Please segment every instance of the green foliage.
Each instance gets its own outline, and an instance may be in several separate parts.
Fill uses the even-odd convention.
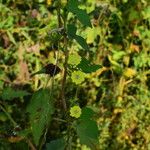
[[[149,19],[150,17],[150,6],[146,7],[142,12],[143,18],[145,19]]]
[[[41,89],[34,93],[32,97],[29,105],[26,111],[30,113],[30,117],[31,129],[33,134],[33,138],[36,145],[40,144],[39,143],[40,138],[43,133],[43,131],[49,124],[51,120],[51,116],[54,111],[53,102],[52,103],[52,98],[49,93],[49,90],[45,89]]]
[[[64,139],[56,139],[58,140],[54,140],[49,143],[46,144],[46,150],[55,150],[53,149],[58,150],[64,150],[65,148],[65,143]]]
[[[82,59],[79,65],[78,66],[83,72],[88,73],[94,72],[98,70],[98,68],[99,70],[101,66],[99,65],[91,64],[90,61],[89,62],[86,58],[82,58]]]
[[[82,24],[87,26],[92,27],[89,16],[87,14],[85,10],[83,10],[79,9],[76,13],[77,17]]]
[[[74,73],[73,71],[71,76],[72,82],[73,82],[77,84],[81,84],[85,79],[85,73],[80,71],[74,71]]]
[[[74,39],[75,38],[77,29],[75,25],[71,24],[68,24],[67,27],[67,33],[69,37],[69,38]]]
[[[24,1],[18,0],[0,0],[0,99],[0,149],[4,150],[25,149],[77,149],[86,150],[84,149],[111,150],[145,150],[150,149],[150,138],[149,134],[150,128],[150,102],[149,104],[150,93],[150,4],[149,0],[96,0],[36,0],[32,1],[28,0]],[[33,76],[31,74],[40,70],[47,64],[53,64],[61,68],[58,72],[56,76],[51,76],[44,74]],[[50,75],[52,70],[48,70]]]
[[[89,48],[87,44],[85,39],[82,37],[78,35],[76,35],[77,28],[72,24],[69,24],[67,27],[67,33],[69,37],[69,38],[74,39],[78,42],[83,49],[88,50],[89,50]]]
[[[96,149],[96,145],[98,145],[99,141],[98,143],[98,138],[99,134],[97,124],[93,119],[92,121],[93,111],[89,108],[84,108],[82,112],[82,114],[79,120],[76,125],[77,134],[78,134],[81,144],[83,144],[88,146],[92,149]]]
[[[74,39],[81,45],[81,47],[85,49],[85,50],[89,50],[89,48],[87,44],[85,39],[82,37],[78,35],[76,35]]]
[[[96,122],[91,120],[81,120],[81,121],[77,126],[77,133],[79,137],[81,144],[84,144],[88,146],[92,149],[94,149],[94,146],[95,148],[97,143],[98,145],[98,135],[99,137],[98,128]]]
[[[95,113],[93,110],[87,107],[85,107],[82,109],[82,113],[80,117],[81,120],[88,120],[93,117],[93,116]]]
[[[67,8],[70,12],[75,13],[76,13],[76,12],[78,9],[79,1],[73,0],[69,0],[68,5],[67,3]]]
[[[71,65],[75,65],[76,66],[81,62],[81,58],[80,55],[76,54],[70,54],[69,56],[68,63]]]
[[[29,93],[27,91],[23,90],[16,90],[12,88],[8,87],[6,88],[4,88],[1,94],[2,99],[5,100],[13,100],[14,98],[18,98],[23,97],[29,95]]]
[[[68,10],[76,15],[79,20],[83,25],[87,26],[92,27],[89,16],[88,15],[85,10],[80,9],[78,8],[79,2],[75,0],[69,0],[67,7]]]

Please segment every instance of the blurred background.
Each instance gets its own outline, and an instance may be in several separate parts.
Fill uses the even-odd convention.
[[[96,119],[99,130],[99,150],[150,150],[150,59],[150,0],[80,0],[80,8],[85,9],[90,17],[93,28],[85,27],[78,21],[74,22],[73,15],[69,15],[68,22],[75,23],[78,28],[77,34],[85,38],[89,47],[88,51],[84,50],[80,45],[73,41],[69,48],[69,52],[77,53],[82,57],[87,58],[92,64],[96,64],[102,67],[95,72],[90,73],[82,84],[78,86],[78,100],[80,107],[91,106],[96,113]],[[28,0],[24,1],[20,0],[0,0],[0,105],[4,106],[5,110],[0,106],[0,150],[25,150],[29,149],[28,143],[14,136],[17,129],[10,122],[9,114],[20,126],[22,131],[27,132],[29,125],[29,120],[26,111],[26,107],[33,92],[45,86],[47,79],[46,75],[41,75],[31,78],[30,75],[39,70],[47,63],[55,63],[57,58],[59,68],[63,69],[64,59],[64,55],[63,51],[57,47],[57,42],[62,42],[58,34],[51,34],[51,30],[58,28],[57,17],[57,9],[54,1],[48,0]],[[67,78],[66,94],[67,100],[71,100],[76,91],[77,86],[72,83],[69,74]],[[54,94],[55,98],[59,100],[59,96],[62,72],[55,77]],[[57,125],[52,125],[54,130],[48,133],[49,140],[62,134],[63,130],[57,127]],[[74,144],[74,149],[84,150],[89,149],[84,145],[80,144],[77,140]],[[66,1],[62,0],[62,7],[66,5]],[[59,50],[59,57],[56,56]]]

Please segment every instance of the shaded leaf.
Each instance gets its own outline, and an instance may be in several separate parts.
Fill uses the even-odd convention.
[[[3,91],[1,95],[2,99],[5,100],[13,100],[15,98],[23,97],[28,95],[30,94],[26,91],[22,90],[16,90],[12,88],[8,87],[4,89],[3,90]]]
[[[40,89],[40,90],[34,93],[31,99],[31,101],[28,107],[27,108],[27,112],[31,113],[30,114],[30,121],[32,129],[33,137],[33,139],[36,145],[38,145],[39,141],[40,138],[43,133],[43,132],[45,128],[49,123],[51,119],[51,115],[53,112],[54,107],[53,106],[51,98],[49,94],[49,90],[45,89]]]
[[[63,138],[55,140],[54,140],[49,143],[46,144],[46,150],[64,150],[65,148],[65,142]]]
[[[76,35],[77,27],[76,29],[75,25],[71,24],[68,24],[67,27],[67,34],[69,37],[70,38],[74,39]]]
[[[73,13],[77,13],[75,12],[79,10],[78,9],[79,1],[78,0],[69,0],[67,6],[68,11],[72,12]]]
[[[88,15],[86,12],[86,10],[83,10],[78,8],[79,2],[78,0],[69,0],[68,5],[67,3],[67,7],[68,11],[69,11],[76,15],[78,19],[83,25],[87,26],[92,27],[89,16]]]
[[[88,44],[87,44],[85,39],[82,37],[78,35],[77,36],[76,34],[75,39],[80,45],[83,49],[88,50],[89,50]]]
[[[82,59],[79,65],[78,64],[78,68],[80,68],[83,72],[87,73],[91,73],[96,71],[102,67],[99,65],[91,64],[90,61],[89,61],[85,58],[82,57]]]
[[[80,45],[83,49],[88,50],[89,50],[88,43],[87,45],[86,40],[82,37],[78,35],[76,35],[77,27],[76,29],[75,25],[71,24],[68,24],[67,29],[67,34],[70,39],[75,39]]]
[[[82,144],[85,144],[86,145],[92,149],[94,149],[98,143],[98,139],[99,133],[97,125],[95,121],[88,119],[89,120],[85,119],[87,120],[81,120],[81,121],[77,123],[76,128],[77,130],[77,134],[80,140],[81,145]]]
[[[77,12],[76,10],[76,15],[78,19],[83,25],[87,26],[92,27],[89,16],[88,15],[85,10],[80,9],[79,8]]]
[[[96,121],[92,120],[92,118],[95,113],[91,108],[86,107],[82,109],[82,113],[78,121],[77,122],[76,126],[77,134],[80,140],[81,145],[82,144],[85,144],[86,145],[92,149],[96,149],[95,148],[99,141],[98,138],[99,134],[98,127]]]
[[[82,109],[82,115],[81,113],[80,119],[85,120],[87,119],[88,120],[92,118],[95,113],[91,108],[85,107]]]

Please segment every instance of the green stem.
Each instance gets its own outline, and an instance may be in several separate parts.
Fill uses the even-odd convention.
[[[78,93],[80,90],[80,86],[79,86],[76,88],[75,99],[78,99]]]
[[[17,125],[17,124],[14,120],[6,110],[1,104],[0,107],[0,108],[6,115],[12,123],[15,128]]]
[[[68,34],[64,33],[64,43],[63,41],[64,45],[64,49],[63,47],[64,51],[65,59],[64,66],[64,70],[62,82],[61,95],[61,96],[62,102],[61,100],[63,107],[63,108],[66,112],[67,108],[67,106],[65,98],[65,91],[66,81],[67,75],[68,61],[69,55],[68,46],[68,42],[67,35]],[[64,12],[66,13],[64,18],[63,16],[64,29],[66,32],[67,27],[67,12]]]
[[[54,118],[52,119],[57,121],[66,123],[68,121],[58,118]]]

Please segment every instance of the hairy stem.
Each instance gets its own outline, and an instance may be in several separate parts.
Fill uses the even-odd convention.
[[[64,33],[63,46],[64,53],[65,57],[64,68],[62,81],[61,88],[61,92],[60,94],[61,98],[61,102],[62,106],[65,111],[67,110],[67,106],[65,96],[65,92],[66,80],[67,76],[68,60],[69,55],[68,46],[68,42],[67,35],[68,34]],[[65,13],[63,17],[63,22],[64,30],[66,33],[66,27],[67,29],[66,25],[67,19],[67,12],[65,9],[64,12]],[[58,11],[58,22],[60,28],[62,26],[61,21],[60,8]],[[61,6],[61,3],[60,4]]]
[[[62,82],[61,96],[63,108],[65,110],[67,110],[67,107],[65,97],[65,90],[66,82],[67,74],[68,60],[69,53],[67,49],[67,38],[65,35],[64,40],[64,47],[65,53],[64,51],[65,56],[64,69],[63,77]]]

